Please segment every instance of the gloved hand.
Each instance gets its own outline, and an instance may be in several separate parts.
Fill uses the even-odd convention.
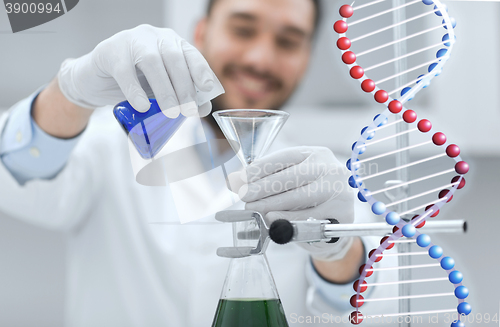
[[[120,32],[98,44],[92,52],[77,59],[69,59],[63,62],[58,74],[59,86],[62,92],[68,100],[82,107],[91,108],[115,104],[126,99],[138,111],[145,112],[151,107],[147,97],[155,96],[163,112],[170,118],[175,118],[181,113],[185,116],[198,115],[198,104],[201,116],[209,115],[211,108],[210,98],[202,103],[196,103],[197,95],[195,85],[201,92],[208,92],[217,87],[221,90],[217,95],[223,92],[222,86],[204,58],[197,49],[181,38],[171,29],[154,27],[149,25],[141,25],[136,28]]]
[[[237,191],[242,201],[246,202],[246,209],[260,212],[269,223],[277,219],[298,220],[305,220],[311,217],[319,220],[332,218],[341,223],[352,223],[354,219],[354,203],[353,192],[347,181],[349,175],[344,165],[340,163],[329,149],[322,147],[312,147],[303,146],[284,149],[257,160],[247,167],[244,172],[230,174],[229,179],[232,190]],[[339,260],[343,258],[353,243],[353,237],[343,237],[335,243],[318,242],[310,243],[296,243],[309,252],[314,259],[325,261]]]

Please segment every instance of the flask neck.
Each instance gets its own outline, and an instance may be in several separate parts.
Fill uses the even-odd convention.
[[[280,299],[265,254],[255,255],[242,258],[235,258],[231,260],[221,295],[221,299]]]

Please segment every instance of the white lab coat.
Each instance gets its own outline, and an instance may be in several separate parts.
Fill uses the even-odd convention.
[[[128,152],[127,138],[114,119],[110,108],[103,108],[94,114],[88,127],[64,169],[53,180],[31,180],[21,187],[0,162],[0,210],[12,216],[43,227],[64,231],[67,236],[67,297],[65,315],[65,327],[125,327],[130,326],[153,327],[202,327],[211,325],[230,260],[216,256],[216,247],[232,245],[232,233],[230,224],[219,224],[211,217],[198,222],[181,225],[176,218],[171,218],[172,202],[168,187],[154,187],[142,186],[135,181]],[[309,284],[305,276],[308,254],[296,245],[279,246],[271,243],[267,253],[274,277],[290,326],[319,326],[324,324],[301,323],[292,321],[289,316],[304,317],[313,315],[306,307],[306,301],[320,313],[327,311],[335,315],[342,314],[326,304],[314,288],[308,290]],[[206,201],[201,194],[194,192],[192,201]],[[0,120],[1,131],[7,118],[5,114]]]

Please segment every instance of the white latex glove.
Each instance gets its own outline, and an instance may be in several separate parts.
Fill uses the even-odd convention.
[[[170,118],[176,118],[181,112],[184,116],[207,115],[211,112],[211,104],[209,100],[222,93],[223,89],[215,75],[204,58],[197,49],[180,37],[171,29],[154,27],[149,25],[141,25],[136,28],[120,32],[98,44],[92,52],[79,58],[64,61],[58,74],[59,85],[62,92],[68,100],[82,107],[93,108],[115,104],[127,99],[133,108],[141,112],[146,112],[150,106],[148,97],[155,97],[163,113]],[[209,98],[198,95],[196,88],[202,93],[209,92],[213,94]]]
[[[246,204],[246,209],[260,212],[269,223],[277,219],[298,220],[305,220],[311,217],[318,220],[327,219],[335,219],[340,223],[352,223],[354,219],[354,201],[352,188],[347,183],[349,175],[345,166],[340,163],[329,149],[322,147],[309,147],[303,146],[285,149],[271,154],[257,160],[246,168],[243,173],[234,173],[229,176],[231,188],[238,191],[240,197]],[[345,237],[334,243],[319,242],[309,243],[297,243],[309,252],[314,259],[326,261],[332,261],[342,259],[349,249],[353,241],[352,237]]]

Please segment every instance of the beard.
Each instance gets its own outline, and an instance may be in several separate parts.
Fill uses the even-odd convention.
[[[248,97],[240,97],[239,100],[244,102],[243,104],[239,103],[239,104],[230,103],[227,94],[223,94],[212,101],[213,111],[228,109],[246,108],[247,109],[279,109],[284,105],[293,92],[295,88],[294,85],[288,93],[285,89],[287,87],[281,78],[268,71],[261,71],[251,66],[243,66],[233,63],[229,63],[224,65],[220,74],[221,83],[224,85],[225,80],[228,84],[238,78],[237,73],[243,73],[247,75],[263,81],[266,83],[266,91],[271,92],[272,96],[264,101]]]

